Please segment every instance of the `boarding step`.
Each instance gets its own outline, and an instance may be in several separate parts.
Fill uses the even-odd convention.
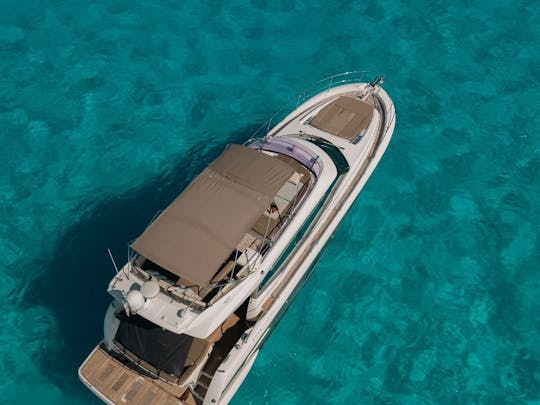
[[[197,384],[197,386],[201,386],[202,387],[206,390],[208,390],[208,385],[205,384],[200,381],[198,381]]]
[[[206,375],[201,375],[197,383],[202,386],[208,389],[209,386],[213,378]]]
[[[195,398],[198,404],[202,404],[204,401],[204,395],[206,394],[206,390],[202,396],[198,391],[197,393],[197,388],[200,386],[196,386],[194,389],[192,386],[189,386],[189,389],[191,393]]]
[[[206,377],[210,379],[210,380],[212,379],[214,375],[212,375],[204,371],[201,371],[200,375],[201,373],[201,375]]]

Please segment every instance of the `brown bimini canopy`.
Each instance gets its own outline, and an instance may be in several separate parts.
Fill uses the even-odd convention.
[[[310,125],[329,133],[349,140],[353,140],[357,136],[368,126],[373,116],[374,106],[355,97],[345,96],[341,96],[324,107],[310,120]]]
[[[145,257],[171,272],[199,286],[207,286],[219,267],[231,253],[236,245],[270,204],[275,195],[295,171],[276,157],[270,156],[260,151],[239,145],[231,145],[194,180],[163,212],[143,233],[131,246]]]

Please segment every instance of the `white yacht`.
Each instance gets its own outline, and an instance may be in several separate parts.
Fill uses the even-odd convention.
[[[365,82],[363,72],[349,72],[320,81],[308,95],[302,95],[295,109],[270,130],[271,121],[264,128],[265,136],[252,138],[243,145],[231,145],[201,172],[131,245],[132,255],[110,282],[107,290],[114,298],[105,315],[103,340],[89,355],[78,370],[81,381],[107,404],[225,404],[229,402],[247,375],[265,341],[310,274],[324,247],[380,160],[391,138],[395,123],[395,111],[391,99],[381,87],[382,78],[378,76],[371,82]]]

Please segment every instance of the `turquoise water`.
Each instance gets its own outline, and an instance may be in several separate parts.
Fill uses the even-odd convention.
[[[536,404],[540,403],[540,137],[540,2],[422,2],[272,1],[190,2],[154,1],[4,1],[0,2],[0,253],[0,398],[5,403],[97,404],[97,400],[77,381],[76,368],[102,335],[102,317],[110,297],[104,291],[113,272],[105,248],[110,247],[119,260],[126,256],[126,243],[138,235],[150,218],[228,143],[245,140],[268,116],[310,84],[330,74],[361,68],[383,73],[399,114],[395,134],[384,158],[336,234],[320,264],[266,344],[233,404],[300,404]]]

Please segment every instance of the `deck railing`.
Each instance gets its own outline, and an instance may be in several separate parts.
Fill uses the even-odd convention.
[[[270,130],[273,123],[278,122],[283,119],[286,114],[290,112],[308,99],[320,93],[323,93],[330,90],[335,87],[343,85],[357,83],[359,87],[364,81],[366,76],[372,73],[368,71],[350,71],[327,77],[318,81],[300,93],[297,98],[296,105],[293,109],[293,102],[289,102],[277,111],[252,134],[250,141],[265,136]]]
[[[305,101],[315,95],[330,90],[335,87],[347,84],[357,83],[359,85],[364,82],[365,76],[371,73],[368,71],[351,71],[329,76],[320,80],[309,87],[298,96],[297,105],[298,106]]]

